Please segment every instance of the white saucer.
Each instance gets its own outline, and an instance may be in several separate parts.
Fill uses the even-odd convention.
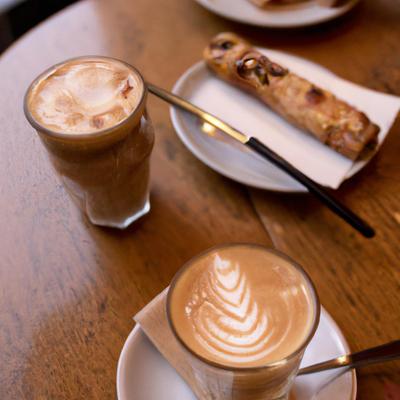
[[[119,400],[192,400],[196,399],[187,385],[163,357],[147,338],[137,324],[130,334],[124,345],[119,359],[117,373],[117,395]],[[335,372],[329,371],[296,378],[294,389],[296,400],[356,400],[356,375],[353,369],[352,371]],[[338,356],[349,352],[349,347],[339,328],[327,312],[322,308],[320,324],[314,337],[307,349],[301,366],[305,366]]]
[[[319,5],[314,1],[306,1],[302,3],[290,5],[280,5],[270,6],[263,9],[254,5],[247,0],[195,0],[200,4],[212,12],[226,18],[236,21],[253,25],[265,27],[284,28],[291,28],[312,25],[324,22],[338,17],[350,11],[360,0],[350,0],[341,7],[324,7]]]
[[[261,138],[260,135],[274,135],[281,145],[274,150],[285,158],[285,150],[288,156],[293,149],[303,147],[308,154],[313,154],[313,160],[304,173],[321,184],[337,188],[324,181],[325,168],[329,168],[328,176],[343,167],[346,171],[344,179],[348,179],[364,167],[369,160],[361,160],[354,163],[325,146],[309,135],[303,133],[268,108],[257,99],[219,79],[210,72],[202,60],[187,70],[174,85],[173,92],[219,117],[245,133]],[[307,192],[304,187],[279,169],[240,145],[231,146],[208,136],[202,131],[199,121],[194,117],[171,106],[170,113],[173,125],[179,137],[188,149],[201,161],[222,175],[246,185],[263,189],[286,192]],[[312,76],[315,83],[335,91],[356,93],[358,97],[370,98],[381,95],[339,78],[328,70],[305,59],[274,50],[259,48],[261,52],[303,76]]]

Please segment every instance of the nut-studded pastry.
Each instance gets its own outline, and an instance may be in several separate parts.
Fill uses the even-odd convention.
[[[366,115],[347,103],[335,97],[332,93],[317,86],[264,56],[243,39],[231,33],[221,33],[212,39],[209,45],[204,52],[204,57],[209,67],[221,78],[247,91],[256,96],[273,110],[298,127],[310,133],[323,143],[352,160],[358,159],[366,149],[371,149],[376,146],[379,127],[370,121]]]

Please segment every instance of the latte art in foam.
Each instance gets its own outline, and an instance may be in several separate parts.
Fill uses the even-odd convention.
[[[187,316],[191,319],[196,332],[198,341],[211,352],[223,359],[234,363],[255,362],[265,357],[274,350],[285,337],[286,333],[282,335],[281,340],[271,343],[270,342],[274,335],[275,328],[267,323],[272,316],[270,310],[260,308],[254,296],[246,275],[241,269],[239,264],[222,259],[217,254],[214,259],[214,264],[201,286],[194,294],[186,309]],[[286,330],[291,329],[288,323]]]
[[[131,114],[140,101],[144,89],[141,79],[129,68],[120,61],[94,57],[83,60],[73,60],[56,67],[43,77],[32,89],[28,101],[28,106],[35,120],[44,127],[54,131],[66,133],[91,133],[114,126]]]
[[[274,254],[270,254],[256,247],[238,247],[219,249],[217,253],[200,258],[192,267],[182,274],[175,287],[170,300],[171,317],[178,334],[188,347],[201,356],[221,364],[231,366],[261,366],[279,360],[287,356],[302,343],[310,328],[314,317],[313,308],[304,277],[287,262]]]

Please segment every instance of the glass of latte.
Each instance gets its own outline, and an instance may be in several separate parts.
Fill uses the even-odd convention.
[[[177,273],[172,282],[167,296],[167,314],[169,323],[193,370],[197,392],[202,393],[202,399],[239,400],[287,400],[306,347],[314,335],[319,322],[320,306],[317,294],[309,277],[299,265],[280,252],[257,245],[245,244],[231,244],[212,248],[191,260]]]
[[[112,58],[95,56],[89,56],[68,60],[52,67],[40,75],[30,86],[24,99],[24,111],[29,122],[35,128],[47,150],[52,163],[71,197],[87,215],[90,221],[97,225],[124,228],[149,211],[149,161],[154,141],[154,133],[145,108],[147,91],[143,78],[135,68],[121,61]]]

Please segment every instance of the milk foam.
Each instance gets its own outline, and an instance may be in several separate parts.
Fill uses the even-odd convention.
[[[228,252],[228,248],[199,260],[193,271],[188,270],[176,284],[171,301],[172,316],[176,330],[189,347],[203,356],[219,363],[235,366],[256,366],[281,359],[288,355],[300,345],[309,331],[314,314],[310,294],[303,276],[287,262],[283,265],[275,265],[279,257],[261,257],[257,263],[256,257],[264,256],[265,250],[244,248],[247,257],[237,257],[237,252]]]
[[[56,67],[40,79],[32,88],[28,96],[28,107],[34,119],[41,125],[54,131],[74,134],[95,132],[114,126],[131,114],[138,104],[144,90],[142,81],[138,75],[124,64],[116,60],[98,57],[93,57],[69,61]]]

